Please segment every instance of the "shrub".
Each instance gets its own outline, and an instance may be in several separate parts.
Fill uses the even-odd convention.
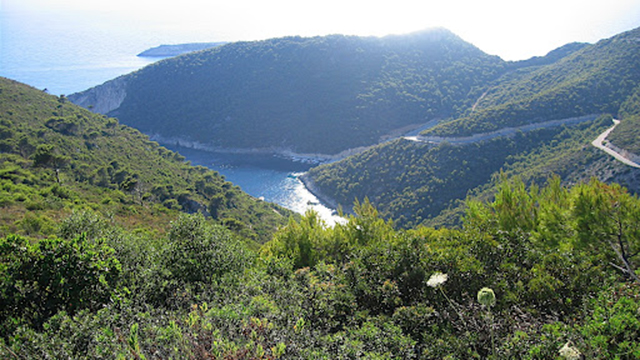
[[[0,305],[0,320],[4,321],[11,318],[23,318],[29,323],[37,327],[57,312],[63,310],[71,314],[82,309],[96,310],[100,305],[108,302],[116,288],[120,272],[120,264],[113,254],[113,249],[103,245],[89,243],[83,235],[69,241],[56,238],[44,239],[32,244],[22,237],[12,235],[4,239],[0,239]]]
[[[202,213],[193,215],[182,215],[173,223],[168,235],[168,240],[170,244],[165,257],[167,266],[173,279],[189,282],[209,282],[214,278],[230,272],[241,272],[244,267],[248,265],[249,258],[248,254],[238,241],[232,238],[232,234],[226,229],[220,226],[207,223]]]

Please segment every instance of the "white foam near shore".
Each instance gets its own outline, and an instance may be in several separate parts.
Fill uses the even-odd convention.
[[[344,223],[347,221],[345,218],[338,216],[336,210],[329,208],[318,199],[305,185],[298,177],[303,173],[292,173],[295,178],[296,182],[293,189],[294,193],[293,197],[296,201],[295,204],[291,204],[291,207],[287,206],[292,210],[304,214],[309,209],[314,210],[328,226],[333,226],[337,223]]]

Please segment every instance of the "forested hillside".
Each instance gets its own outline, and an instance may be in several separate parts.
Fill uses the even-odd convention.
[[[116,90],[126,94],[123,101],[110,112],[125,124],[133,126],[148,134],[156,134],[168,139],[181,138],[183,143],[194,141],[213,147],[263,149],[270,151],[292,150],[296,152],[334,154],[346,149],[378,143],[380,137],[405,126],[422,124],[432,119],[449,117],[471,106],[478,96],[477,90],[504,72],[505,62],[497,57],[488,55],[443,28],[406,35],[371,38],[338,35],[309,38],[292,37],[253,42],[235,43],[158,62],[118,80],[122,87]],[[111,99],[88,96],[99,91],[99,87],[69,97],[87,107],[96,106],[96,102]]]
[[[379,146],[338,162],[313,168],[305,175],[306,181],[311,181],[319,193],[336,201],[349,211],[355,199],[362,201],[367,198],[378,208],[383,216],[392,219],[401,227],[410,227],[422,224],[456,223],[457,217],[433,221],[442,211],[459,205],[468,195],[481,192],[492,184],[501,171],[506,171],[510,176],[519,175],[528,182],[539,182],[552,174],[559,174],[565,179],[575,172],[583,174],[572,180],[587,179],[595,174],[587,171],[590,163],[598,159],[605,159],[605,155],[591,147],[585,147],[601,132],[612,125],[609,116],[594,121],[572,126],[560,126],[536,130],[464,145],[455,145],[445,142],[437,145],[406,140],[400,140]],[[601,174],[604,179],[609,180],[608,176]]]
[[[608,140],[614,145],[640,156],[640,87],[638,87],[633,95],[628,98],[622,105],[620,111],[620,118],[623,120],[609,136]]]
[[[163,231],[163,227],[155,224],[165,222],[176,217],[179,211],[191,213],[201,212],[232,229],[248,240],[262,242],[266,241],[280,224],[285,224],[291,213],[283,208],[254,199],[216,173],[205,168],[189,166],[181,155],[163,148],[135,129],[119,124],[116,119],[94,114],[69,102],[64,96],[56,97],[7,79],[0,78],[0,209],[0,236],[12,233],[38,237],[54,234],[58,221],[76,211],[88,211],[101,213],[125,228],[145,227],[153,231]]]
[[[522,68],[526,67],[548,65],[552,64],[573,53],[591,44],[585,43],[574,42],[562,46],[551,51],[544,56],[535,56],[529,59],[517,61],[510,63],[509,66],[515,68]]]
[[[509,72],[489,86],[463,117],[450,121],[445,121],[426,131],[422,135],[440,135],[442,138],[420,137],[383,144],[338,162],[311,169],[305,179],[319,194],[349,210],[354,201],[368,198],[385,217],[392,219],[400,226],[451,224],[456,222],[461,210],[458,205],[468,196],[487,196],[501,171],[520,176],[528,183],[536,182],[552,173],[559,174],[567,184],[594,176],[603,181],[623,183],[634,191],[640,191],[638,170],[618,164],[589,144],[611,124],[611,115],[584,123],[567,122],[563,125],[544,126],[546,120],[573,118],[580,115],[608,113],[623,121],[611,136],[610,142],[630,151],[638,150],[638,98],[637,87],[640,82],[640,45],[636,40],[640,34],[638,29],[590,45],[569,49],[564,57],[548,65],[522,68]],[[511,132],[499,137],[486,135],[486,139],[460,141],[451,137],[489,132],[514,126]],[[540,129],[517,128],[532,123],[540,123]]]
[[[548,120],[570,118],[584,115],[608,113],[616,115],[621,105],[634,91],[640,82],[640,44],[637,40],[640,35],[640,27],[582,48],[552,64],[540,67],[529,67],[508,73],[488,86],[474,107],[464,116],[428,130],[424,134],[447,136],[460,136],[491,131],[505,127]]]

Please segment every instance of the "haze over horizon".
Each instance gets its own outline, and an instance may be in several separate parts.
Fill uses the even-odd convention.
[[[491,55],[497,55],[506,60],[520,60],[543,55],[558,47],[571,42],[594,42],[640,26],[640,2],[633,0],[615,0],[590,2],[587,7],[583,1],[572,0],[564,1],[543,0],[523,3],[504,0],[490,0],[483,2],[464,0],[453,0],[446,2],[397,0],[393,4],[378,2],[329,0],[313,3],[286,0],[262,1],[250,0],[201,2],[197,0],[169,1],[137,0],[118,0],[91,2],[80,0],[59,0],[54,3],[47,0],[0,0],[0,12],[7,14],[28,14],[34,28],[43,22],[57,23],[73,32],[87,26],[108,31],[122,24],[123,31],[114,34],[115,38],[126,38],[126,28],[149,32],[149,44],[170,43],[182,38],[186,42],[258,40],[286,36],[309,36],[333,34],[376,36],[408,33],[442,26]],[[0,27],[0,38],[13,35]]]

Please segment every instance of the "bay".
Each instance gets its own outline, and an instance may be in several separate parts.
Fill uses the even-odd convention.
[[[328,226],[332,226],[337,222],[344,222],[343,218],[339,217],[334,210],[322,204],[316,196],[310,193],[298,177],[310,168],[309,164],[267,155],[228,154],[197,150],[179,146],[164,145],[166,147],[183,155],[194,165],[201,165],[216,171],[225,176],[226,180],[238,185],[242,190],[255,197],[278,204],[293,211],[303,214],[309,209],[316,211]]]

